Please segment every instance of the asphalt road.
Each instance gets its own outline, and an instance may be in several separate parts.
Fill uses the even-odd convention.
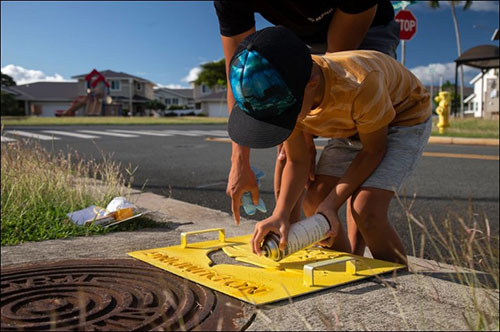
[[[85,158],[102,159],[102,155],[110,155],[125,167],[135,168],[133,187],[214,209],[231,212],[230,200],[225,193],[230,164],[231,146],[223,136],[226,129],[224,125],[170,126],[149,126],[13,127],[4,128],[2,136],[7,138],[21,139],[11,131],[18,131],[53,136],[59,140],[41,140],[42,145],[51,150],[74,150]],[[499,174],[498,147],[446,145],[429,144],[415,172],[408,180],[396,199],[391,204],[389,213],[391,221],[402,238],[408,253],[414,256],[411,242],[413,237],[417,251],[415,255],[420,255],[420,243],[422,233],[414,223],[411,232],[405,211],[410,211],[415,217],[428,223],[433,219],[440,231],[445,231],[444,220],[449,220],[454,230],[460,229],[459,217],[469,222],[475,220],[482,229],[487,218],[492,234],[498,235],[499,213]],[[276,150],[272,149],[251,150],[251,164],[266,173],[260,192],[269,209],[267,215],[259,212],[250,219],[262,219],[269,215],[274,206],[272,179]],[[424,257],[437,258],[428,240],[424,249]],[[134,137],[106,136],[110,134],[134,135]],[[71,135],[89,135],[95,138],[67,136]],[[318,141],[317,145],[324,145],[326,141]],[[218,140],[208,140],[209,136]],[[346,213],[342,209],[341,218]]]

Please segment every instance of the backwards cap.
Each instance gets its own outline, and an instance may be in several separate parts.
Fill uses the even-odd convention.
[[[305,87],[310,77],[312,66],[312,61],[309,49],[291,30],[281,26],[276,26],[257,31],[243,40],[236,50],[229,67],[229,79],[235,100],[228,124],[228,131],[232,140],[241,145],[253,148],[267,148],[280,144],[289,137],[295,126],[296,121],[301,109]]]

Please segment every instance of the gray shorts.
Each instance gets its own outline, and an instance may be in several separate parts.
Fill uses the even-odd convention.
[[[432,127],[432,120],[430,116],[424,123],[413,126],[399,126],[389,127],[388,134],[386,152],[383,159],[376,169],[371,175],[360,187],[372,187],[397,192],[401,187],[404,182],[412,173],[428,141]],[[362,148],[362,143],[358,140],[346,138],[330,139],[322,152],[316,168],[316,175],[326,175],[336,177],[342,177],[354,158]]]

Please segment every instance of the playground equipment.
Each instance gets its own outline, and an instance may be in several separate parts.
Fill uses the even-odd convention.
[[[63,112],[62,116],[74,116],[77,110],[84,106],[85,106],[85,115],[89,116],[104,115],[104,109],[106,104],[110,104],[109,89],[110,85],[102,74],[95,69],[94,69],[84,78],[88,83],[87,95],[78,96],[67,110]]]
[[[451,102],[451,97],[449,92],[445,91],[441,91],[438,96],[433,99],[440,105],[436,108],[436,112],[439,116],[439,120],[437,126],[439,129],[439,133],[443,135],[445,128],[450,126],[449,122],[449,118]]]

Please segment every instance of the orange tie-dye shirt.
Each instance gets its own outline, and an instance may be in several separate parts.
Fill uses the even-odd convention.
[[[317,109],[311,110],[305,118],[297,123],[297,127],[306,132],[319,136],[336,138],[349,137],[359,133],[368,133],[373,132],[385,126],[410,126],[422,123],[431,116],[430,95],[421,83],[408,69],[391,57],[376,51],[344,51],[321,56],[313,56],[313,61],[320,66],[325,79],[325,91],[323,100]]]

